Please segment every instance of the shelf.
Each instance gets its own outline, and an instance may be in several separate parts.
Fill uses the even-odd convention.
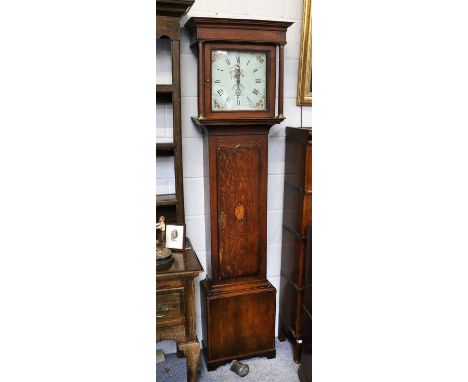
[[[163,93],[165,94],[174,92],[173,91],[173,85],[171,84],[159,84],[161,85],[156,85],[156,92],[159,93]]]
[[[157,143],[156,146],[156,155],[159,156],[173,156],[174,154],[175,144],[173,143]]]
[[[163,215],[168,219],[165,221],[181,224],[185,223],[183,181],[182,154],[181,98],[180,71],[180,21],[181,17],[190,5],[194,3],[194,0],[156,0],[157,5],[156,20],[157,18],[156,38],[168,38],[170,41],[170,52],[171,58],[172,80],[166,79],[169,83],[163,84],[156,83],[156,103],[158,106],[162,104],[167,105],[172,104],[173,136],[171,143],[156,143],[156,155],[158,158],[165,157],[173,158],[175,187],[174,194],[170,195],[158,195],[156,199],[158,208],[157,215]]]
[[[158,207],[169,206],[173,206],[177,205],[177,199],[175,194],[165,194],[163,195],[156,195],[156,206]]]
[[[172,151],[174,149],[175,145],[173,142],[169,142],[165,143],[156,143],[156,147],[157,151],[167,151],[171,150]]]
[[[173,93],[172,91],[158,90],[156,92],[156,103],[161,104],[169,104],[173,102]],[[166,86],[166,85],[156,85],[159,86]],[[167,86],[171,86],[172,85],[168,85]]]

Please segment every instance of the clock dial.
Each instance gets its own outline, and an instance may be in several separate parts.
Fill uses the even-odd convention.
[[[247,111],[266,110],[266,83],[267,53],[263,52],[253,51],[217,50],[212,50],[211,54],[212,64],[212,111],[230,111],[243,110]]]

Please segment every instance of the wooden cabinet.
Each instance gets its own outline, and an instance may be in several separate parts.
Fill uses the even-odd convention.
[[[279,339],[283,342],[287,336],[291,341],[294,349],[293,357],[297,364],[300,360],[302,337],[302,308],[304,296],[306,252],[307,238],[307,226],[311,224],[312,192],[312,149],[311,145],[312,139],[312,129],[287,127],[286,134],[284,201],[281,272],[279,315]]]
[[[312,229],[310,225],[308,226],[306,260],[306,272],[304,290],[304,296],[302,310],[302,330],[301,363],[298,371],[298,375],[301,382],[312,382]]]
[[[156,306],[157,310],[156,329],[156,341],[167,340],[172,340],[176,341],[179,353],[183,354],[187,359],[187,381],[194,382],[197,380],[197,369],[199,360],[200,346],[196,334],[196,319],[194,278],[198,276],[203,270],[195,253],[191,248],[182,252],[173,252],[174,262],[168,270],[161,271],[157,271],[156,278]],[[187,246],[191,246],[189,240],[187,240]]]

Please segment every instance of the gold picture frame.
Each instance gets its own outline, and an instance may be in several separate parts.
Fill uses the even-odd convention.
[[[312,105],[312,13],[311,9],[312,5],[312,0],[303,0],[303,8],[302,31],[298,77],[297,100],[297,105],[304,105],[308,106]]]

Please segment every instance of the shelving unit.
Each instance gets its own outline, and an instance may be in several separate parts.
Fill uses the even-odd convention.
[[[170,156],[174,155],[175,144],[173,143],[157,143],[156,146],[156,148],[158,156]]]
[[[187,357],[187,382],[196,382],[200,353],[200,345],[197,338],[195,300],[195,289],[194,280],[203,270],[201,265],[189,239],[185,238],[186,251],[173,251],[174,261],[169,269],[157,271],[156,284],[157,304],[170,306],[167,316],[158,317],[156,323],[156,341],[171,340],[177,342],[177,352]],[[193,4],[195,0],[156,0],[156,39],[166,38],[171,41],[172,73],[172,84],[156,84],[156,102],[164,104],[172,103],[173,109],[173,142],[156,142],[156,156],[161,157],[174,156],[175,194],[156,195],[156,216],[159,221],[159,215],[165,215],[167,223],[185,224],[182,160],[181,110],[180,71],[180,19]]]
[[[180,71],[180,19],[188,10],[193,4],[195,0],[156,0],[156,39],[168,38],[171,42],[172,72],[172,84],[156,84],[156,103],[172,103],[173,107],[173,143],[156,143],[156,156],[174,156],[175,189],[175,194],[156,195],[156,217],[158,221],[160,215],[166,216],[166,222],[176,222],[179,224],[185,224],[182,158],[181,110]]]

